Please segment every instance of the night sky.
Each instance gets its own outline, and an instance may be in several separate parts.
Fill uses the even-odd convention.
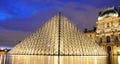
[[[106,8],[115,6],[116,7],[120,6],[120,0],[0,0],[0,47],[7,46],[11,47],[15,46],[18,42],[22,40],[33,32],[40,27],[44,23],[60,11],[61,12],[66,16],[79,28],[83,31],[84,28],[87,28],[92,29],[95,25],[96,27],[96,23],[98,15],[98,11],[103,10]]]

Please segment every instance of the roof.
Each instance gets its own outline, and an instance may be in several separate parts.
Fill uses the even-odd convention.
[[[106,55],[106,52],[97,44],[88,37],[82,32],[72,23],[71,22],[68,18],[63,15],[63,14],[60,13],[58,14],[53,17],[40,28],[35,32],[33,33],[29,36],[14,47],[8,54],[15,55],[55,55],[72,56],[70,55],[75,56],[92,56],[96,55],[98,56],[102,55],[100,56]]]
[[[10,49],[6,49],[2,50],[0,48],[0,52],[6,52],[10,51]]]
[[[112,14],[115,15],[113,14],[120,16],[120,14],[119,10],[114,7],[110,7],[112,8],[108,8],[104,10],[99,12],[99,15],[100,17],[106,15]]]

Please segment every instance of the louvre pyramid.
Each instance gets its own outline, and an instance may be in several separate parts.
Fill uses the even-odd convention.
[[[105,51],[101,48],[93,41],[89,38],[77,28],[76,27],[73,23],[71,23],[69,19],[64,16],[64,15],[60,13],[58,14],[53,17],[40,28],[35,32],[22,41],[13,48],[8,54],[15,55],[54,55],[58,56],[56,55],[65,56],[78,56],[76,55],[81,56],[102,56],[106,55]]]

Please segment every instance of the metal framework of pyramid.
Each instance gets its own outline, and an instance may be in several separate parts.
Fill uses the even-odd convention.
[[[104,56],[106,55],[105,51],[101,48],[93,41],[89,38],[77,28],[76,27],[73,23],[71,23],[69,19],[64,16],[64,15],[60,13],[56,15],[51,19],[35,32],[22,41],[13,48],[8,54],[15,55],[54,55],[58,56],[56,55],[65,56]]]

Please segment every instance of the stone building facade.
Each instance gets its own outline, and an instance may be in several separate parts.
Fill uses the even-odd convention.
[[[89,35],[93,35],[93,34],[96,36],[92,37],[91,38],[95,40],[96,40],[97,43],[107,52],[109,57],[108,58],[109,63],[107,64],[120,64],[119,62],[120,60],[119,56],[120,48],[120,7],[116,8],[114,7],[110,7],[112,8],[108,8],[104,10],[99,12],[98,21],[97,19],[96,26],[96,30],[95,30],[91,32],[87,31],[86,33],[85,31],[86,35],[88,35],[90,37]]]
[[[6,64],[6,56],[7,52],[11,49],[0,49],[0,64]]]
[[[88,30],[87,27],[84,31],[84,33],[91,39],[95,42],[98,43],[98,41],[96,37],[97,33],[96,32],[96,27],[95,28],[94,26],[92,30]]]

